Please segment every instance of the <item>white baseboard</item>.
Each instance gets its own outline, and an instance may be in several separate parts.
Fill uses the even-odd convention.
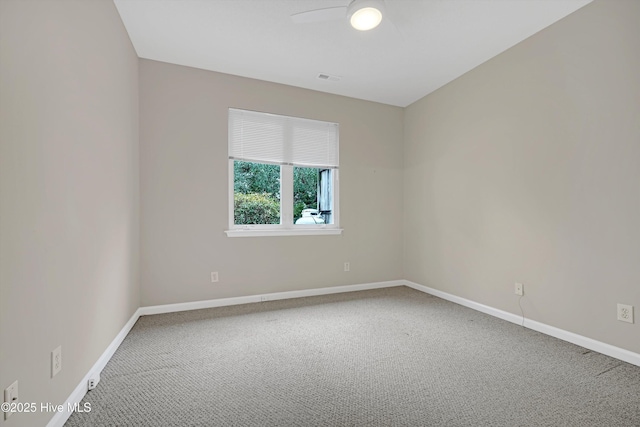
[[[567,331],[536,321],[524,318],[524,327],[534,330],[577,345],[585,348],[635,365],[640,367],[640,354]],[[519,325],[523,324],[523,317],[519,315],[514,314],[488,306],[463,298],[441,291],[418,284],[404,279],[402,283],[406,286],[441,298],[464,306],[493,316]]]
[[[398,286],[403,286],[406,284],[401,280],[391,281],[362,284],[320,288],[272,293],[257,295],[198,301],[183,303],[161,305],[140,307],[141,315],[149,315],[192,310],[235,305],[276,300],[306,297],[349,292]]]
[[[92,375],[99,374],[104,368],[113,355],[134,325],[140,316],[140,309],[139,307],[129,320],[114,339],[97,361],[89,371],[83,378],[78,385],[64,403],[62,411],[56,413],[46,426],[49,427],[62,427],[73,412],[68,409],[82,400],[88,391],[88,382]]]

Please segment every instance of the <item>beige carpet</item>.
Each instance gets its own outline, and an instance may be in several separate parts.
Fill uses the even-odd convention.
[[[72,415],[66,426],[605,426],[640,426],[640,368],[405,287],[392,288],[141,317],[104,370],[98,387],[86,395],[84,402],[91,402],[92,412]]]

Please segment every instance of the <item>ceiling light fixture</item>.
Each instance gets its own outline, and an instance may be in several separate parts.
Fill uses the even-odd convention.
[[[349,4],[347,12],[351,25],[356,29],[362,31],[370,30],[378,26],[382,19],[383,5],[381,0],[354,0]]]

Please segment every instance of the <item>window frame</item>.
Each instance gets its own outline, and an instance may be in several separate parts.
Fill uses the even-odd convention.
[[[294,167],[317,167],[313,166],[298,165],[284,162],[280,164],[280,224],[235,224],[235,185],[234,162],[238,159],[228,158],[228,229],[224,231],[228,237],[251,237],[329,235],[339,235],[344,231],[340,228],[339,189],[339,166],[333,167],[331,175],[332,189],[331,193],[332,201],[332,224],[294,224]],[[254,163],[268,163],[266,162],[254,161]],[[286,116],[294,119],[297,117]],[[272,113],[262,113],[268,115]],[[339,149],[339,140],[337,143]]]

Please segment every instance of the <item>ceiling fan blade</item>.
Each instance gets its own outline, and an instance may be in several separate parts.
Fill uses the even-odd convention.
[[[297,24],[302,24],[335,20],[344,19],[346,16],[347,6],[343,7],[335,7],[312,10],[291,15],[292,21]]]

